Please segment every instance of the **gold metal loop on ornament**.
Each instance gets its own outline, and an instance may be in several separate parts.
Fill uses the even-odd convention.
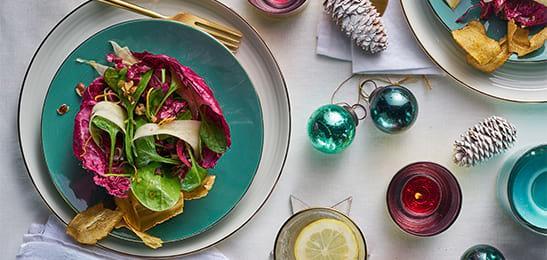
[[[367,115],[366,109],[363,108],[365,107],[359,104],[364,103],[369,103],[369,100],[374,91],[379,88],[377,82],[386,83],[384,84],[391,85],[400,86],[404,83],[410,83],[418,81],[422,79],[427,89],[431,89],[432,88],[428,78],[423,75],[421,77],[411,76],[406,76],[401,79],[397,81],[394,81],[388,77],[382,78],[371,78],[364,80],[364,75],[352,74],[341,83],[337,87],[332,94],[330,100],[332,104],[336,104],[344,106],[349,107],[355,110],[354,106],[359,105],[359,109],[365,111],[363,116],[358,118],[360,120],[364,119]],[[355,105],[350,105],[346,102],[339,102],[335,103],[334,100],[336,95],[343,87],[347,83],[356,76],[361,76],[361,81],[358,86],[357,91],[357,100]]]
[[[366,118],[368,114],[367,109],[361,104],[357,103],[351,106],[351,107],[357,116],[357,118],[358,120],[362,120]],[[357,112],[360,111],[361,111],[361,113]]]
[[[355,121],[355,122],[358,126],[358,121],[364,120],[368,115],[368,113],[366,107],[359,103],[358,103],[351,105],[345,102],[339,102],[334,104],[344,108],[350,113]]]
[[[364,81],[359,84],[359,91],[360,99],[361,99],[368,103],[371,95],[378,87],[374,80],[369,79]]]

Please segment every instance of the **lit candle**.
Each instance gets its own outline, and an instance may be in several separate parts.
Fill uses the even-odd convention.
[[[416,215],[431,215],[439,206],[441,195],[439,184],[433,178],[418,175],[409,179],[403,188],[402,199],[403,207],[409,212]]]
[[[506,161],[498,180],[498,190],[502,204],[516,221],[526,227],[540,234],[547,235],[547,145],[541,145],[536,147],[518,152]]]
[[[417,162],[409,165],[400,170],[393,178],[388,188],[387,195],[387,204],[389,213],[396,224],[404,231],[417,236],[432,236],[442,232],[452,225],[460,212],[462,200],[461,189],[455,177],[444,166],[429,162]]]
[[[286,16],[294,14],[304,9],[308,2],[308,0],[248,0],[250,4],[263,13],[272,16]]]

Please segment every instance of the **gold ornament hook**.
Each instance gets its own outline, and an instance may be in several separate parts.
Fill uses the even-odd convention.
[[[359,91],[360,99],[361,99],[368,103],[372,93],[377,89],[378,89],[378,87],[374,80],[370,79],[369,79],[360,83],[359,87]]]

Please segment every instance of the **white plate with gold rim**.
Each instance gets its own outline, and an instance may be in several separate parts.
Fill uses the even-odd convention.
[[[402,9],[411,30],[427,55],[441,68],[449,75],[462,85],[489,96],[508,101],[532,103],[547,102],[547,62],[529,63],[507,63],[491,74],[486,74],[475,69],[466,63],[464,52],[456,45],[451,36],[434,14],[426,1],[406,0],[401,0]]]
[[[177,242],[167,243],[161,248],[153,250],[142,247],[135,247],[133,243],[110,237],[101,242],[99,246],[127,255],[150,257],[170,257],[188,254],[207,248],[225,239],[241,228],[258,212],[273,190],[281,173],[288,149],[290,133],[290,110],[288,94],[282,74],[274,58],[266,45],[255,30],[240,16],[224,5],[214,0],[191,0],[181,1],[175,0],[149,1],[142,0],[135,3],[168,14],[172,14],[180,9],[233,26],[243,32],[244,39],[236,57],[246,71],[252,81],[260,101],[263,113],[264,135],[263,152],[260,163],[253,181],[247,192],[237,206],[227,216],[211,229],[194,237]],[[88,1],[78,7],[61,20],[50,32],[36,52],[27,71],[20,96],[18,121],[20,145],[29,175],[41,197],[56,216],[66,223],[76,214],[57,192],[51,181],[43,158],[40,137],[40,116],[48,87],[60,65],[73,50],[92,35],[110,26],[124,21],[144,18],[132,13],[103,5],[94,1]]]

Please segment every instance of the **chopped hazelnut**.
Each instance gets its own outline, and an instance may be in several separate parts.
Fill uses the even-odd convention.
[[[75,92],[76,92],[78,96],[82,97],[86,87],[82,82],[81,82],[77,84],[75,88]]]
[[[135,109],[135,114],[140,116],[145,114],[146,108],[144,104],[140,103],[139,103]]]
[[[69,110],[69,106],[65,104],[63,104],[56,110],[58,114],[62,116],[62,115],[66,114]]]

